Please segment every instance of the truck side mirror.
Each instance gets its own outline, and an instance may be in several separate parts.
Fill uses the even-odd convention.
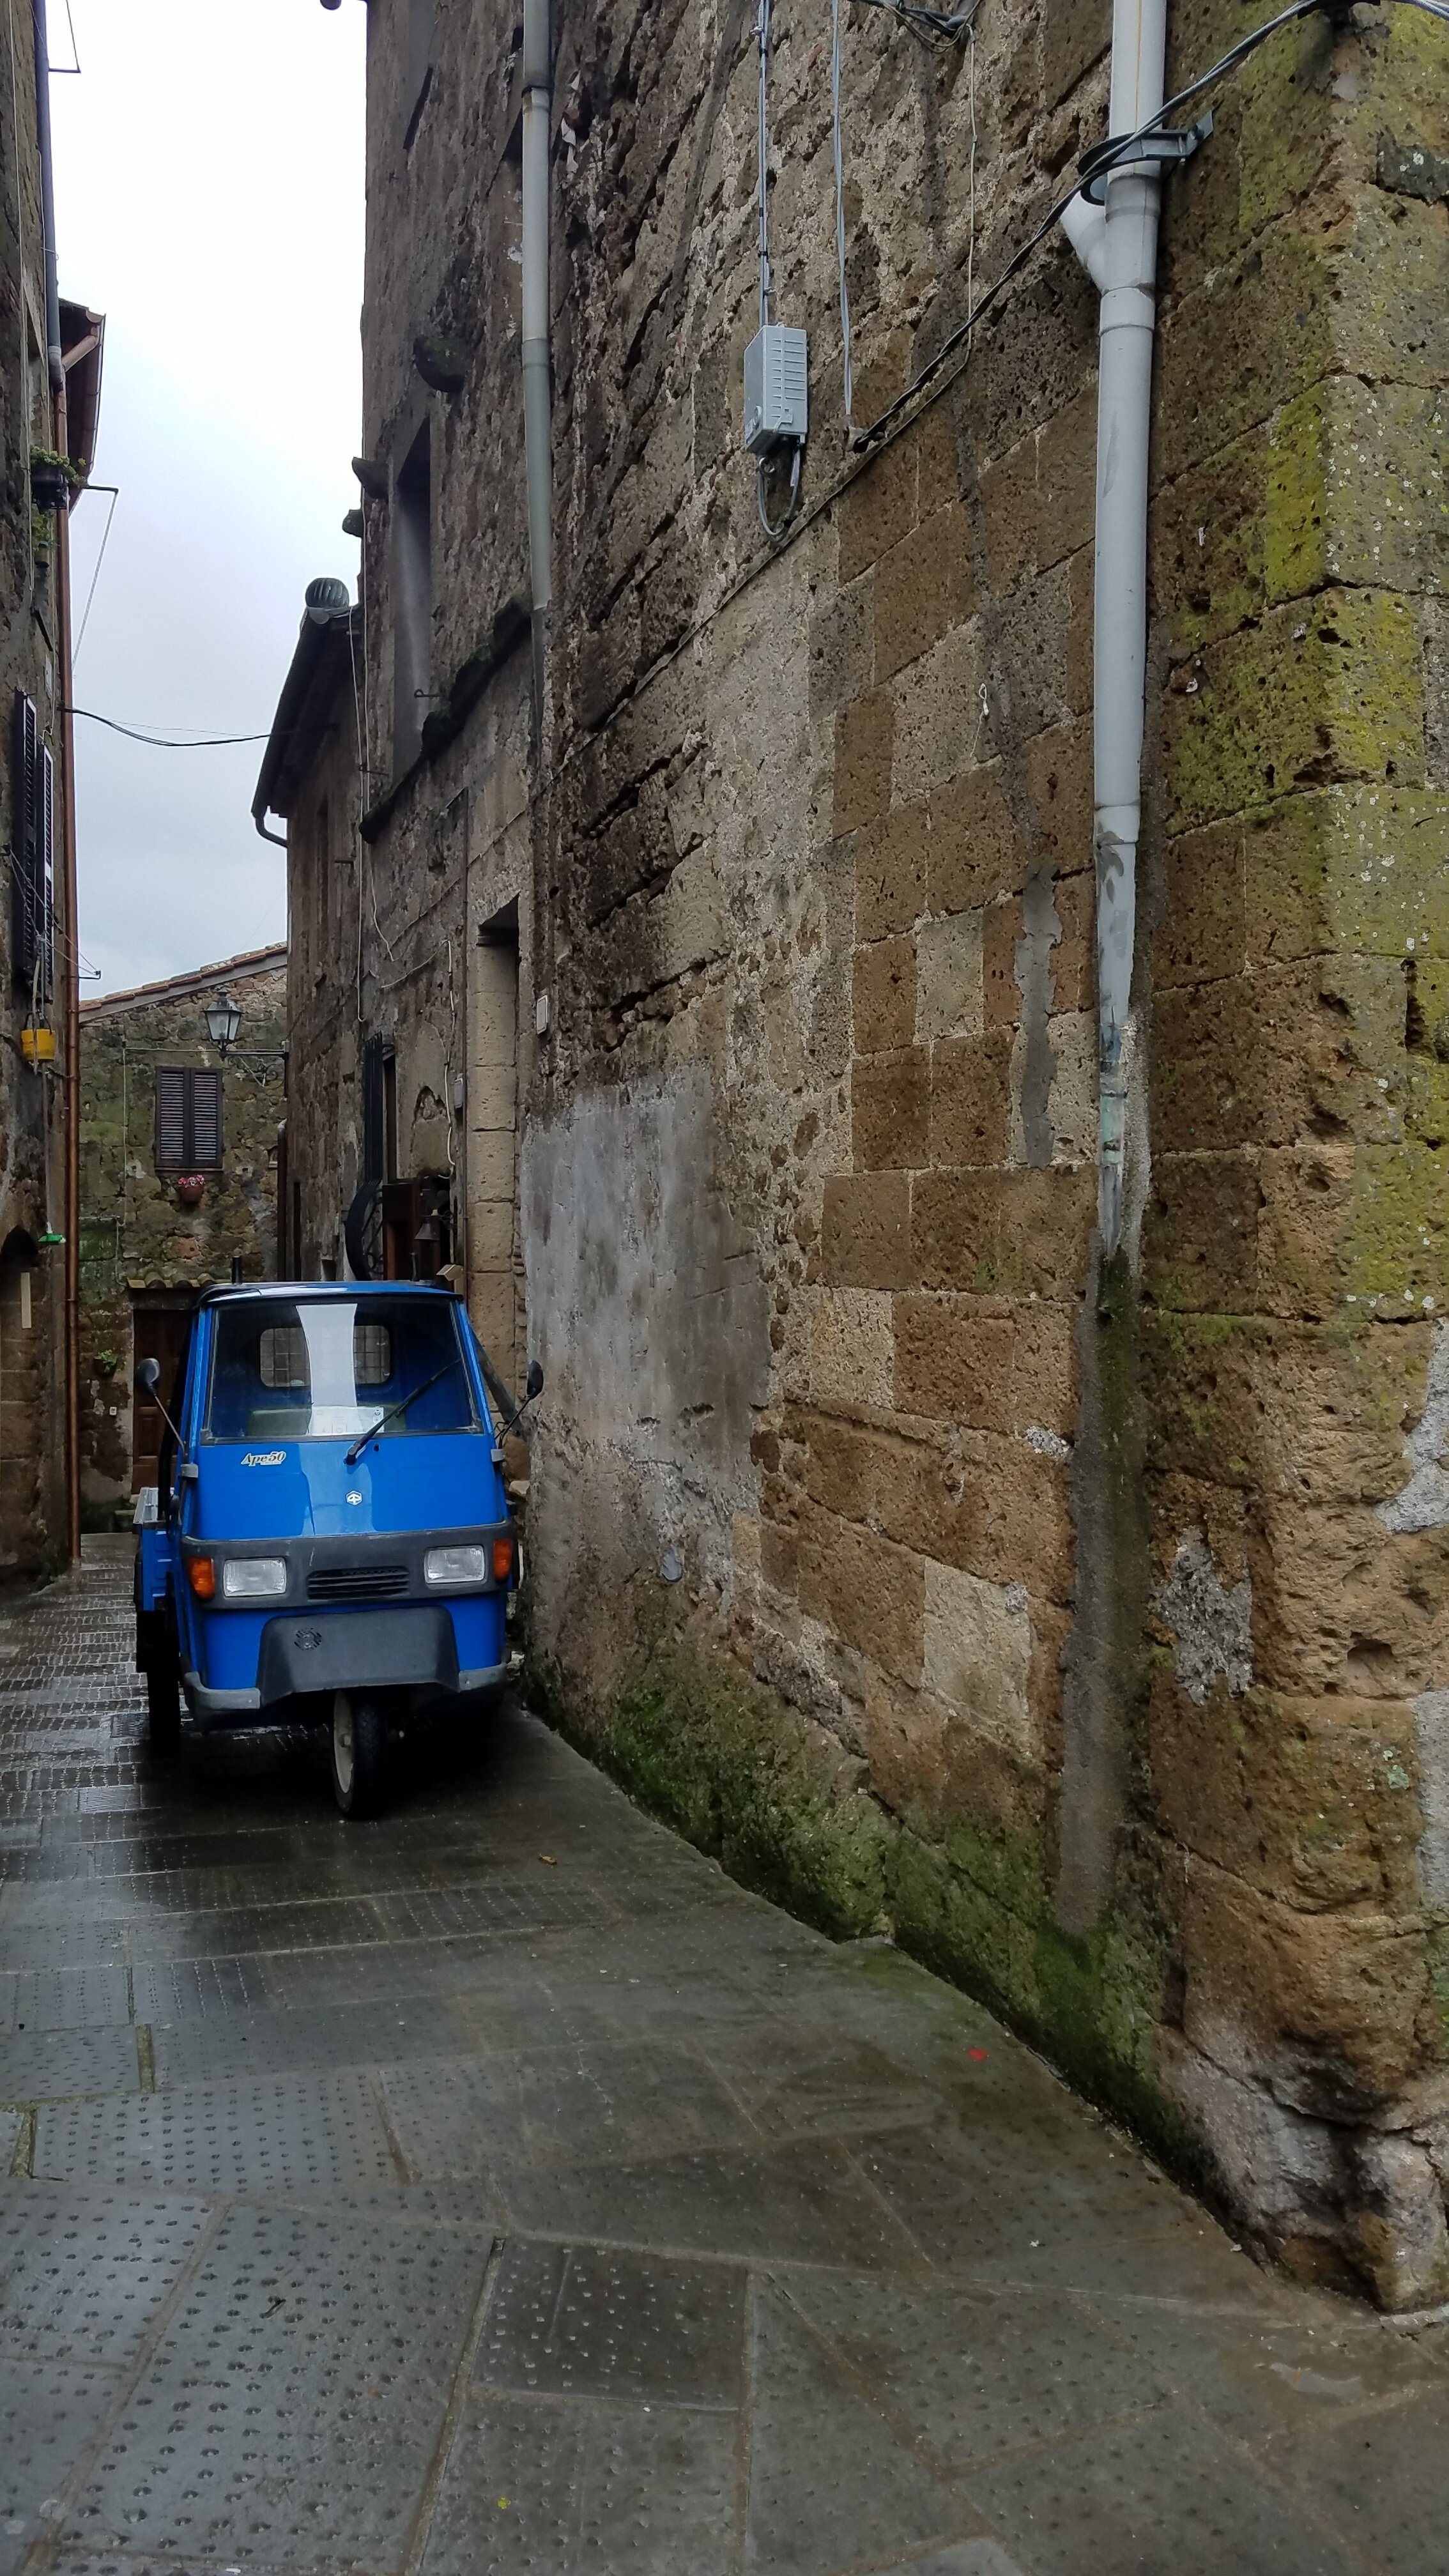
[[[136,1369],[134,1383],[138,1392],[153,1397],[157,1395],[161,1375],[159,1361],[153,1356],[147,1356],[140,1361]]]
[[[529,1363],[526,1381],[526,1401],[531,1401],[541,1394],[544,1383],[544,1374],[540,1362],[535,1359]]]

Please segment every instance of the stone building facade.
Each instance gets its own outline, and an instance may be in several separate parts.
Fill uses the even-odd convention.
[[[76,1098],[68,1000],[75,990],[73,832],[65,709],[70,697],[66,502],[83,482],[93,455],[100,393],[103,321],[78,304],[47,300],[47,202],[42,145],[45,10],[16,12],[10,76],[0,97],[0,720],[0,843],[7,857],[0,907],[0,1580],[50,1571],[68,1555],[70,1426],[67,1409],[69,1211],[67,1177]]]
[[[1109,1261],[1097,1236],[1092,654],[1097,296],[1058,232],[1030,257],[973,336],[865,450],[846,435],[826,6],[775,6],[767,120],[776,314],[809,330],[811,429],[797,509],[778,543],[763,534],[741,433],[743,352],[756,327],[756,45],[744,0],[559,1],[552,62],[553,601],[531,652],[520,358],[519,27],[478,0],[371,0],[360,643],[362,821],[308,1011],[339,1001],[392,1059],[400,1169],[448,1177],[453,1241],[485,1339],[547,1368],[529,1494],[534,1673],[561,1721],[726,1863],[842,1934],[883,1931],[990,2000],[1288,2260],[1406,2306],[1449,2292],[1449,1470],[1449,1269],[1442,1199],[1449,1099],[1449,720],[1442,635],[1446,31],[1403,6],[1327,8],[1275,37],[1214,92],[1215,132],[1165,193],[1153,427],[1150,651],[1125,1242]],[[846,12],[841,141],[857,429],[874,423],[955,330],[1105,129],[1111,9],[1097,0],[985,0],[952,40],[865,8]],[[296,1085],[340,1203],[355,1179],[359,1112],[308,1057]],[[1183,85],[1243,35],[1239,0],[1174,0],[1168,86]]]
[[[287,951],[281,947],[242,955],[153,985],[110,995],[82,1006],[81,1365],[82,1501],[87,1527],[129,1526],[133,1492],[154,1480],[159,1418],[133,1386],[135,1367],[147,1355],[161,1360],[166,1401],[196,1295],[208,1284],[278,1275],[278,1168],[285,1152]],[[222,992],[241,1010],[240,1034],[224,1055],[209,1041],[203,1014]]]

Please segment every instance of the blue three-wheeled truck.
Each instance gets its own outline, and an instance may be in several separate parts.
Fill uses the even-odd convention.
[[[162,1756],[178,1748],[183,1699],[198,1730],[313,1724],[329,1728],[335,1801],[347,1818],[377,1811],[391,1732],[428,1703],[486,1704],[507,1673],[506,1602],[518,1576],[516,1537],[504,1496],[502,1436],[511,1423],[489,1412],[490,1369],[457,1295],[435,1284],[291,1284],[210,1290],[197,1304],[175,1390],[161,1390],[156,1362],[142,1362],[137,1381],[164,1406],[159,1485],[137,1505],[137,1663],[146,1680],[151,1745]],[[537,1365],[530,1369],[527,1402],[543,1384]]]

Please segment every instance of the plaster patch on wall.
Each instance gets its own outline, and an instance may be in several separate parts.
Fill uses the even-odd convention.
[[[1420,1694],[1411,1703],[1419,1758],[1420,1802],[1425,1825],[1418,1847],[1418,1867],[1423,1898],[1427,1906],[1449,1909],[1449,1689],[1435,1689]]]
[[[1251,1686],[1251,1583],[1246,1573],[1229,1592],[1222,1584],[1203,1534],[1190,1529],[1178,1545],[1171,1574],[1154,1597],[1154,1609],[1173,1634],[1177,1675],[1182,1688],[1197,1706],[1205,1703],[1215,1679],[1221,1674],[1231,1695],[1241,1695]]]
[[[1024,1586],[991,1583],[928,1559],[925,1566],[923,1679],[928,1692],[963,1715],[994,1741],[1029,1759],[1037,1753],[1028,1702],[1031,1624]]]
[[[1395,1534],[1406,1535],[1449,1524],[1449,1471],[1440,1463],[1449,1444],[1449,1325],[1437,1325],[1427,1378],[1424,1411],[1405,1443],[1405,1454],[1413,1471],[1401,1491],[1375,1507],[1382,1526]]]

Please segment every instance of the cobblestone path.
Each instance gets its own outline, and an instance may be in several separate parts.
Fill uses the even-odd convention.
[[[976,2008],[881,1946],[835,1948],[730,1885],[521,1713],[499,1720],[485,1751],[414,1750],[383,1823],[348,1828],[333,1817],[322,1763],[306,1743],[188,1744],[173,1774],[149,1767],[131,1658],[128,1550],[99,1541],[85,1572],[0,1620],[0,2452],[0,2576],[353,2569],[447,2576],[724,2576],[735,2569],[824,2576],[909,2566],[920,2576],[1330,2576],[1365,2568],[1437,2576],[1449,2559],[1449,2363],[1442,2329],[1392,2330],[1350,2306],[1272,2282]]]

